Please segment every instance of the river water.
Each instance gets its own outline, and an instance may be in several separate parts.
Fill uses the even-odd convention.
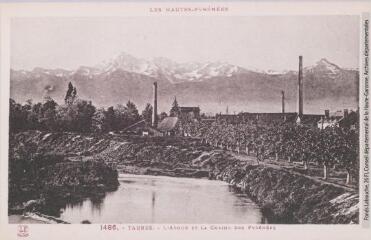
[[[77,205],[67,205],[61,214],[60,218],[65,221],[72,223],[79,223],[84,220],[88,220],[92,223],[242,223],[264,223],[265,220],[258,206],[244,195],[234,192],[225,182],[202,179],[178,178],[168,177],[132,175],[125,174],[119,176],[120,186],[117,191],[108,193],[101,202],[95,202],[88,199]]]
[[[60,211],[58,218],[70,223],[80,223],[85,220],[94,223],[160,223],[164,224],[169,223],[181,223],[210,224],[215,223],[236,224],[267,223],[258,206],[244,194],[235,192],[226,182],[202,179],[180,178],[157,176],[123,174],[119,176],[120,187],[116,191],[107,193],[105,196],[98,199],[86,199],[78,203],[68,203]],[[11,223],[34,223],[32,219],[14,215],[9,218]]]

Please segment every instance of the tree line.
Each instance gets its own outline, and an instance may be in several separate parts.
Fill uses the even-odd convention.
[[[70,81],[67,89],[63,104],[59,104],[50,97],[45,97],[43,102],[34,103],[30,99],[23,104],[19,104],[10,98],[10,117],[9,122],[10,132],[16,132],[28,130],[57,131],[86,132],[105,132],[122,130],[142,119],[150,125],[152,116],[152,105],[148,103],[140,114],[137,107],[130,99],[125,105],[119,103],[116,107],[111,106],[107,108],[97,108],[91,101],[83,100],[78,97],[77,90]],[[162,119],[168,115],[165,113],[161,113],[158,119]]]

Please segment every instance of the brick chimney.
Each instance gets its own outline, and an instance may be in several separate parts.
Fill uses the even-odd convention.
[[[299,66],[298,83],[298,110],[297,110],[299,118],[300,117],[302,117],[303,113],[303,69],[302,65],[303,57],[301,56],[299,56]]]
[[[153,85],[153,106],[152,121],[152,125],[153,127],[157,127],[158,122],[157,115],[157,82],[154,82]]]
[[[344,109],[344,113],[343,111],[344,118],[347,118],[349,113],[348,110],[349,109]]]
[[[330,113],[329,115],[329,110],[325,110],[325,119],[328,119],[330,116],[329,117]]]

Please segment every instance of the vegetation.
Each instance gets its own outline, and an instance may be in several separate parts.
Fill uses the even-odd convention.
[[[267,211],[267,215],[277,217],[271,222],[284,223],[296,222],[307,223],[348,223],[358,221],[357,192],[349,192],[340,187],[329,184],[322,184],[294,171],[287,171],[280,168],[252,165],[250,161],[246,161],[237,157],[230,152],[217,149],[210,145],[201,143],[202,138],[166,137],[156,137],[146,138],[138,136],[126,136],[122,134],[66,133],[52,133],[37,131],[24,131],[14,135],[13,143],[31,148],[34,142],[38,152],[43,152],[58,155],[63,155],[74,160],[74,163],[64,163],[59,167],[53,167],[46,176],[54,181],[42,181],[56,187],[61,178],[65,184],[73,188],[75,181],[82,185],[87,181],[75,179],[75,174],[81,175],[82,170],[73,170],[69,165],[76,164],[76,169],[84,169],[81,164],[92,162],[115,166],[121,171],[127,173],[157,175],[180,177],[207,177],[226,181],[248,194]],[[87,177],[92,183],[96,183],[93,178]],[[88,171],[95,172],[91,167]],[[115,176],[111,172],[110,176]]]
[[[116,189],[118,185],[118,175],[117,171],[103,162],[93,161],[71,161],[66,158],[64,154],[58,152],[46,151],[35,142],[29,141],[19,141],[13,135],[10,140],[9,159],[9,212],[36,211],[47,213],[44,207],[53,202],[58,202],[64,204],[72,198],[76,200],[80,200],[85,197],[93,197],[107,191]],[[34,205],[35,209],[28,209],[30,204]],[[52,210],[60,210],[58,208]]]
[[[171,117],[178,116],[180,113],[180,111],[178,103],[176,97],[175,97],[171,108],[170,111],[170,115]]]
[[[358,179],[358,144],[359,134],[357,130],[352,130],[335,127],[329,127],[323,130],[302,125],[277,123],[271,124],[248,123],[240,124],[215,123],[191,122],[184,129],[193,136],[200,137],[207,143],[214,146],[248,154],[254,153],[258,162],[270,158],[277,160],[284,159],[291,161],[301,161],[307,171],[310,164],[323,165],[323,178],[327,180],[329,167],[341,168],[347,171],[347,185],[354,178]]]
[[[42,103],[32,103],[32,100],[28,100],[24,105],[17,103],[12,99],[10,99],[10,132],[16,132],[28,130],[58,131],[81,132],[93,132],[91,131],[104,132],[121,130],[140,120],[142,118],[148,121],[151,115],[152,107],[148,104],[142,116],[139,115],[136,105],[129,100],[125,106],[120,104],[115,107],[111,107],[98,109],[89,101],[78,99],[76,87],[69,83],[65,98],[64,105],[58,105],[51,97],[46,97]]]
[[[346,181],[347,185],[354,179],[358,180],[358,148],[359,130],[352,130],[336,127],[331,127],[321,130],[317,128],[294,124],[284,124],[280,122],[267,123],[251,122],[236,124],[230,124],[223,122],[209,123],[194,121],[187,116],[179,113],[179,105],[175,97],[170,112],[170,116],[176,116],[180,117],[184,131],[192,136],[199,137],[206,143],[213,146],[250,154],[255,153],[258,163],[268,158],[273,158],[277,160],[284,159],[291,161],[299,161],[303,163],[305,170],[314,164],[323,166],[323,178],[328,179],[328,172],[331,167],[344,169],[347,173]],[[153,108],[148,103],[140,116],[135,104],[129,100],[126,105],[120,104],[114,107],[96,109],[91,101],[82,100],[78,98],[76,87],[69,83],[65,98],[64,105],[58,105],[53,99],[46,97],[43,103],[33,104],[31,100],[22,105],[10,99],[10,133],[28,130],[37,130],[53,132],[106,132],[122,130],[143,118],[150,125]],[[160,120],[167,116],[166,112],[159,115]]]

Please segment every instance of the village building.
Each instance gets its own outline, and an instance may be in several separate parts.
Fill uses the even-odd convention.
[[[317,123],[318,128],[323,129],[327,127],[339,127],[348,129],[355,130],[358,128],[359,124],[359,115],[358,111],[350,111],[349,113],[348,109],[344,109],[343,111],[338,111],[331,113],[330,114],[329,110],[325,110],[325,114]]]
[[[179,111],[181,115],[188,117],[192,119],[200,119],[200,108],[198,107],[179,107]]]
[[[159,123],[157,129],[165,136],[171,136],[182,135],[182,129],[180,121],[178,117],[166,117]]]
[[[317,114],[303,114],[301,117],[298,115],[295,120],[296,123],[299,124],[312,127],[317,127],[317,124],[320,119],[323,118],[323,115]]]
[[[298,87],[297,112],[285,112],[285,92],[281,90],[281,112],[271,113],[255,113],[243,112],[236,114],[216,114],[216,122],[224,122],[232,124],[249,123],[276,124],[295,123],[308,126],[315,127],[317,126],[317,122],[320,120],[323,115],[313,114],[304,114],[303,97],[303,77],[302,56],[299,56],[299,62]]]

